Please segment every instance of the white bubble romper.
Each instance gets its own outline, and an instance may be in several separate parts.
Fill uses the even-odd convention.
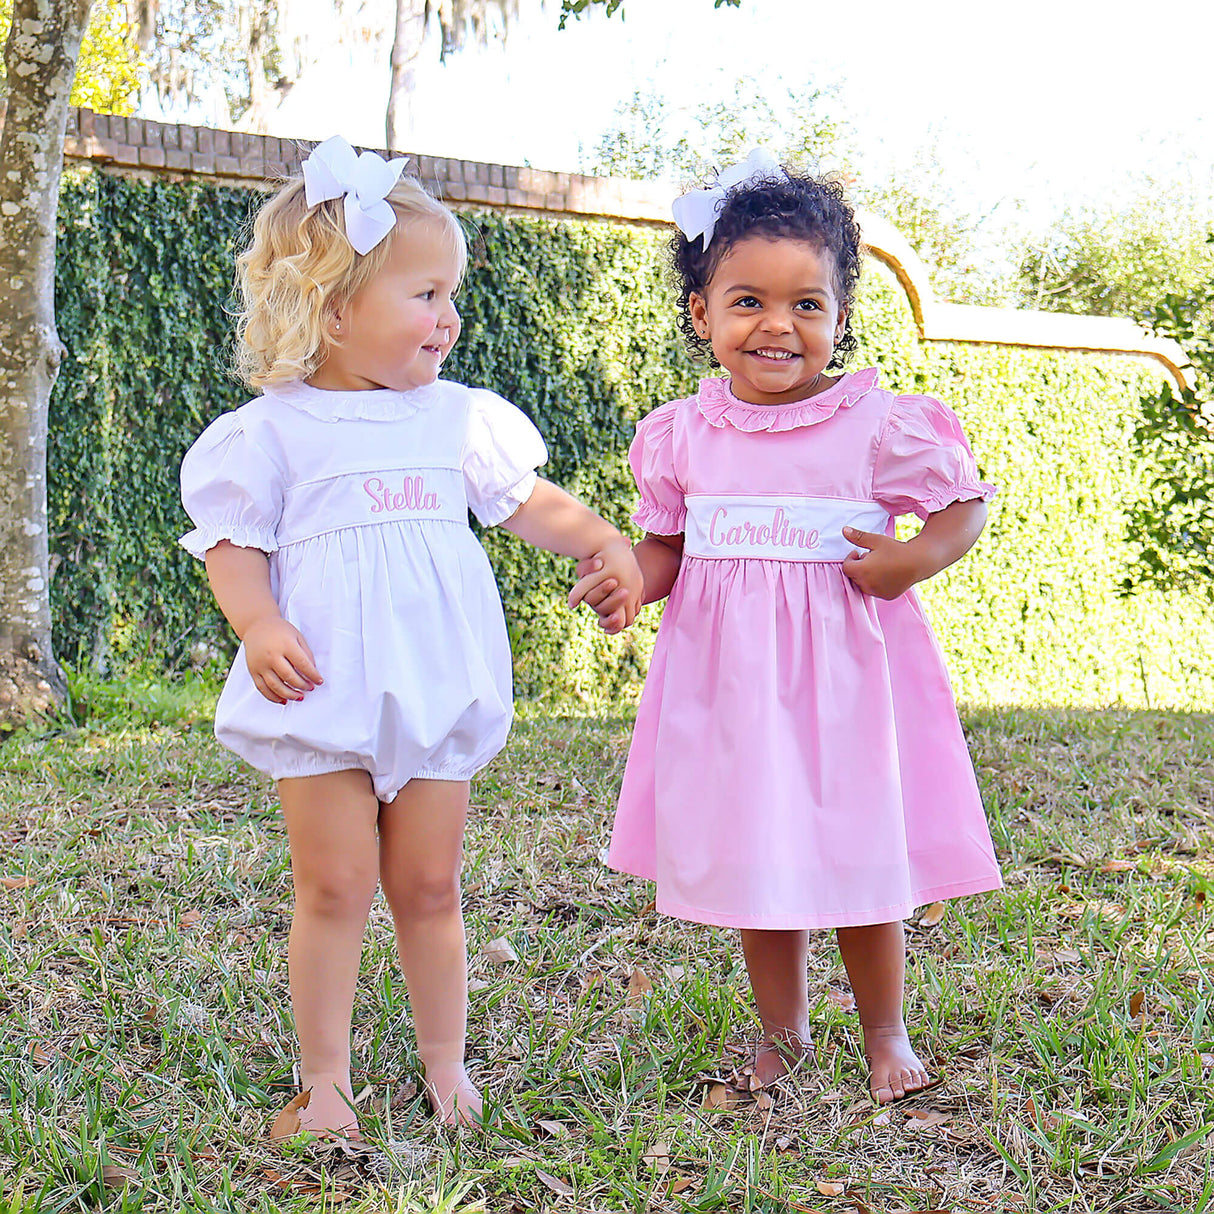
[[[216,711],[215,734],[224,745],[275,780],[360,768],[369,772],[378,799],[389,802],[411,778],[467,780],[503,748],[512,718],[511,658],[501,604],[487,556],[469,526],[468,509],[486,526],[501,523],[529,498],[548,453],[536,428],[520,410],[492,392],[441,380],[413,391],[327,392],[299,382],[278,386],[211,423],[186,454],[181,471],[182,499],[195,528],[179,541],[200,559],[222,539],[269,554],[271,588],[283,614],[307,639],[324,682],[299,701],[278,705],[262,696],[251,680],[242,646],[231,668]]]

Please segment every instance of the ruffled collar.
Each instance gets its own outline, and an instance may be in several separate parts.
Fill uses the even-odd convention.
[[[740,400],[733,394],[728,378],[709,378],[701,381],[697,399],[699,413],[714,427],[723,428],[727,424],[742,432],[780,432],[814,424],[828,419],[841,409],[849,407],[877,385],[878,368],[872,367],[853,373],[844,373],[836,383],[822,392],[803,400],[780,405],[757,405]]]
[[[405,392],[388,389],[377,389],[362,391],[343,391],[318,389],[300,380],[265,387],[264,393],[288,404],[320,420],[331,422],[343,420],[397,421],[409,417],[430,402],[438,382]]]

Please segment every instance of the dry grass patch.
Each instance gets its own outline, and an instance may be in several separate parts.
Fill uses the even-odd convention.
[[[9,743],[0,755],[0,1061],[10,1097],[0,1116],[5,1192],[0,1211],[118,1210],[573,1211],[1214,1211],[1212,1070],[1214,1063],[1210,839],[1214,804],[1214,730],[1208,716],[1006,710],[971,711],[966,722],[1008,888],[922,915],[910,926],[910,1019],[917,1045],[949,1081],[923,1098],[880,1111],[867,1098],[854,1011],[831,934],[815,936],[811,975],[819,1059],[783,1091],[750,1091],[744,1066],[756,1029],[734,933],[658,918],[649,887],[605,870],[601,860],[628,739],[628,720],[553,718],[528,711],[506,752],[477,783],[467,848],[466,893],[473,981],[470,1053],[492,1100],[493,1127],[482,1137],[437,1132],[414,1085],[416,1061],[385,905],[373,908],[355,1014],[356,1091],[371,1150],[268,1141],[273,1116],[294,1094],[284,946],[289,912],[288,854],[270,786],[220,750],[203,727],[140,724]]]

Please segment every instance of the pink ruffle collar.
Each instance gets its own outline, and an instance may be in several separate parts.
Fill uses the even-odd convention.
[[[732,391],[727,378],[709,378],[701,381],[697,399],[699,412],[713,427],[722,428],[727,425],[744,432],[781,432],[821,422],[833,416],[838,410],[851,406],[877,384],[878,368],[871,367],[854,373],[845,373],[829,389],[803,400],[781,405],[758,405],[739,400]]]
[[[387,389],[360,391],[342,391],[318,389],[300,380],[266,386],[264,394],[280,400],[320,420],[327,421],[351,420],[396,421],[409,417],[424,406],[435,388],[434,384],[404,392]]]

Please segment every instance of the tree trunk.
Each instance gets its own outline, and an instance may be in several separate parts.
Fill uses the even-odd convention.
[[[391,151],[399,151],[412,132],[412,100],[415,87],[415,77],[413,66],[422,48],[425,32],[426,6],[424,0],[396,0],[396,30],[391,55],[391,80],[386,119],[386,148]]]
[[[16,0],[6,48],[7,107],[0,139],[0,734],[55,709],[66,700],[66,683],[52,651],[49,592],[46,454],[49,397],[64,353],[55,325],[54,288],[56,217],[69,94],[92,0]]]

